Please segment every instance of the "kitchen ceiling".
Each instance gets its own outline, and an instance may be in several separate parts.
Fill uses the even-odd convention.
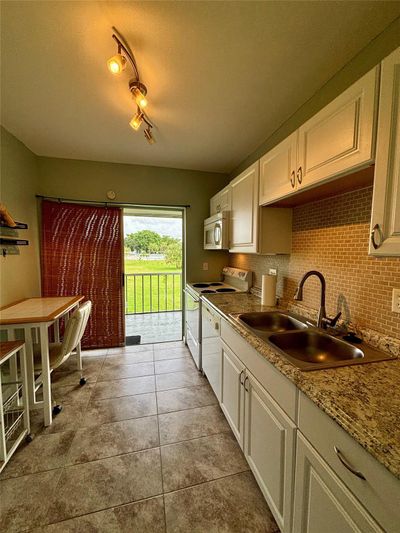
[[[400,2],[380,1],[346,2],[301,2],[295,1],[247,2],[180,2],[48,1],[35,2],[1,1],[2,124],[37,154],[45,156],[172,167],[223,172],[230,171],[269,136],[329,79],[400,14]],[[128,124],[135,111],[135,106],[127,87],[131,75],[128,69],[117,78],[107,71],[106,60],[117,51],[112,36],[112,26],[116,26],[134,50],[142,80],[148,88],[148,114],[155,123],[156,145],[147,144],[142,131],[134,132]]]

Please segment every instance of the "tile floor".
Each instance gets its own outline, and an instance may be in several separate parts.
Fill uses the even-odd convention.
[[[89,382],[83,387],[77,385],[80,375],[75,369],[75,361],[71,359],[53,374],[53,395],[64,408],[49,428],[43,428],[40,412],[32,412],[32,431],[36,435],[32,443],[21,446],[0,477],[0,531],[80,532],[85,531],[110,533],[207,532],[256,532],[274,533],[279,531],[230,429],[205,378],[198,373],[186,348],[181,342],[84,352],[84,373]]]

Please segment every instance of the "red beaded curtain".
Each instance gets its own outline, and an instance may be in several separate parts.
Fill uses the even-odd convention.
[[[121,210],[117,208],[108,208],[43,201],[42,206],[42,235],[41,252],[42,274],[42,296],[83,295],[93,303],[92,312],[81,345],[86,348],[100,348],[124,345],[124,321],[122,291],[122,261]]]

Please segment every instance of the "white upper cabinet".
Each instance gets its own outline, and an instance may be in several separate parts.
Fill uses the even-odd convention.
[[[377,88],[379,80],[379,67],[376,67],[364,76],[304,124],[299,129],[261,158],[260,163],[260,205],[266,205],[316,185],[345,175],[372,164],[374,160],[376,115],[377,107]]]
[[[379,69],[378,66],[364,76],[299,128],[299,141],[297,181],[303,188],[326,179],[348,173],[355,169],[372,163],[374,159],[374,130]]]
[[[400,47],[382,61],[380,100],[378,126],[376,162],[371,224],[370,254],[378,256],[400,256]]]
[[[296,174],[297,166],[297,143],[298,133],[295,132],[275,147],[260,159],[260,177],[259,200],[260,205],[264,204],[287,195],[297,188]]]
[[[259,208],[259,164],[258,161],[234,179],[231,184],[230,243],[229,252],[269,254],[289,254],[291,250],[292,216],[292,210],[281,208]]]
[[[259,173],[259,166],[257,162],[244,171],[231,182],[231,197],[230,240],[230,251],[253,253],[257,253],[258,233],[258,195]]]
[[[231,211],[231,189],[230,184],[220,191],[210,199],[210,217],[218,213],[225,211]]]

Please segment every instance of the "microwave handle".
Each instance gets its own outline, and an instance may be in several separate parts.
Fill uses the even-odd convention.
[[[214,241],[215,245],[220,245],[221,243],[221,227],[220,223],[216,223],[214,227]]]

